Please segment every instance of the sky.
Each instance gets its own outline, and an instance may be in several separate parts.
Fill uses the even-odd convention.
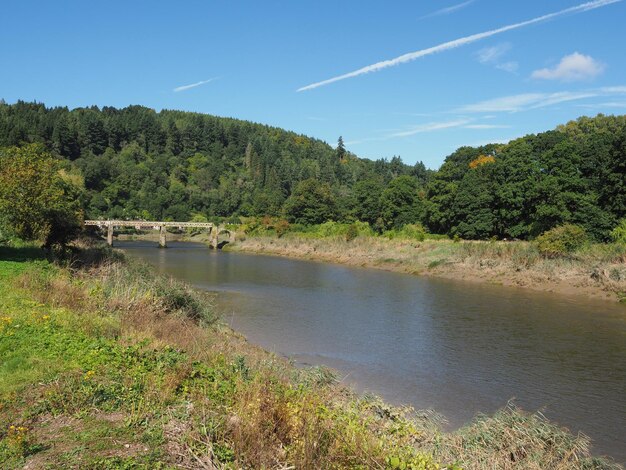
[[[137,104],[153,108],[193,111],[254,121],[279,127],[322,139],[334,146],[341,135],[349,150],[362,157],[377,159],[399,155],[407,163],[422,162],[435,169],[459,146],[503,142],[531,133],[544,131],[583,115],[626,114],[626,57],[622,49],[626,41],[626,0],[420,0],[292,0],[168,1],[152,0],[62,1],[3,0],[0,9],[0,98],[11,104],[19,99],[72,108],[92,105],[121,107]]]

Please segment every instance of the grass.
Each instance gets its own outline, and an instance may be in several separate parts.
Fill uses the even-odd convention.
[[[209,298],[176,281],[153,275],[149,269],[92,248],[58,263],[48,262],[34,250],[26,247],[13,251],[11,259],[0,259],[0,468],[149,468],[295,468],[482,469],[547,468],[602,469],[619,468],[611,463],[590,457],[586,437],[575,437],[536,416],[509,407],[492,418],[484,417],[455,434],[442,433],[435,419],[407,408],[390,407],[375,397],[360,397],[335,384],[333,376],[326,368],[294,369],[288,362],[251,345],[219,322]]]

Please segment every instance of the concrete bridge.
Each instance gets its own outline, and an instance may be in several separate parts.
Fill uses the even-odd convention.
[[[182,230],[184,228],[200,228],[208,230],[211,248],[217,249],[222,247],[226,243],[233,242],[235,235],[233,231],[228,229],[223,225],[217,225],[212,223],[192,222],[176,222],[148,221],[102,220],[85,220],[85,226],[95,226],[103,229],[107,228],[107,243],[111,246],[113,246],[114,227],[132,227],[138,230],[159,230],[160,234],[159,241],[159,247],[163,248],[167,248],[166,231],[167,227],[174,227]],[[225,233],[228,234],[228,241],[219,242],[219,236]]]

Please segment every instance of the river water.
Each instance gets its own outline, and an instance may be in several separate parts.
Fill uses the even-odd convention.
[[[593,437],[595,454],[605,454],[626,462],[626,307],[606,301],[567,297],[512,288],[419,277],[382,271],[276,257],[214,251],[201,244],[172,243],[167,250],[158,250],[153,242],[121,242],[117,245],[130,255],[139,257],[166,273],[202,289],[218,292],[217,305],[225,320],[255,343],[304,364],[325,364],[338,370],[342,379],[360,391],[376,393],[392,403],[408,403],[418,409],[433,409],[446,417],[452,429],[468,422],[477,413],[492,413],[512,399],[523,409],[543,412],[550,420]]]

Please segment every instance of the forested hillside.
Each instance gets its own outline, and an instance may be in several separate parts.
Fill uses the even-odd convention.
[[[438,171],[427,170],[421,162],[409,167],[398,157],[373,161],[361,159],[346,151],[340,139],[336,148],[317,140],[280,129],[239,120],[187,112],[152,110],[138,105],[125,108],[46,108],[43,104],[19,102],[12,105],[0,103],[0,148],[38,142],[63,160],[67,171],[85,179],[84,207],[88,217],[190,220],[195,217],[230,216],[281,216],[294,223],[362,220],[378,231],[421,222],[429,231],[468,239],[505,238],[529,239],[565,222],[581,225],[597,240],[603,240],[626,214],[626,116],[585,117],[544,133],[520,138],[506,145],[461,148],[448,157]]]
[[[187,112],[169,111],[158,112],[141,106],[133,106],[122,109],[93,107],[70,110],[66,108],[47,108],[42,104],[19,102],[13,105],[0,105],[0,147],[20,145],[26,142],[40,142],[49,150],[70,162],[72,167],[83,174],[87,192],[86,201],[87,215],[91,217],[136,218],[187,220],[197,214],[206,216],[257,215],[280,215],[284,203],[298,182],[313,178],[323,183],[321,190],[329,193],[336,204],[331,216],[336,217],[347,211],[346,200],[355,182],[373,178],[385,184],[397,176],[410,174],[424,180],[427,171],[422,164],[412,167],[402,164],[399,158],[374,162],[357,159],[341,146],[335,149],[321,141],[276,128],[244,121]]]

